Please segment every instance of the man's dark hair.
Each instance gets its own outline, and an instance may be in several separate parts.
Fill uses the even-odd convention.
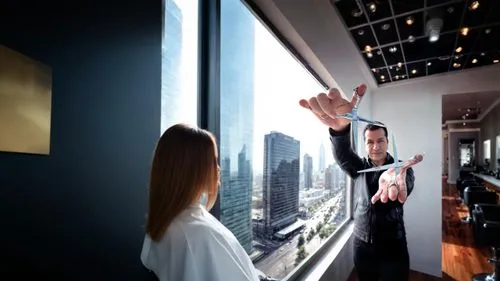
[[[374,131],[379,129],[383,129],[385,135],[388,141],[388,131],[386,127],[382,127],[385,126],[383,123],[379,122],[379,123],[384,126],[380,126],[373,124],[367,124],[363,132],[363,136],[365,139],[365,135],[366,131]]]

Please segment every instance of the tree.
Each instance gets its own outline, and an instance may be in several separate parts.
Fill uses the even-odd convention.
[[[321,222],[317,224],[316,228],[316,232],[319,232],[323,226],[323,222],[322,224]]]
[[[308,254],[307,253],[304,246],[300,246],[296,256],[295,265],[297,265],[303,260],[307,257]]]
[[[301,234],[298,239],[298,242],[297,247],[299,248],[305,243],[305,239],[303,235],[304,234]]]
[[[314,237],[315,233],[314,229],[311,229],[308,234],[307,241],[313,240],[311,239]]]

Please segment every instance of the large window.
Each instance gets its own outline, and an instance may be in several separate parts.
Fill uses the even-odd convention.
[[[275,278],[283,278],[298,266],[306,257],[314,254],[346,218],[346,191],[347,177],[334,162],[330,150],[328,129],[298,104],[300,98],[307,97],[325,90],[306,70],[270,33],[239,0],[221,0],[220,60],[220,162],[221,167],[220,220],[233,232],[259,269],[266,274]]]
[[[197,76],[198,52],[197,48],[198,36],[198,0],[164,0],[165,9],[163,23],[162,50],[162,83],[161,116],[161,134],[169,127],[176,123],[182,122],[196,125],[197,121]]]

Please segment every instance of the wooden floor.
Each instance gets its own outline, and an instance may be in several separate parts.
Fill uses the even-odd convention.
[[[493,266],[487,262],[487,258],[491,256],[491,252],[488,248],[484,249],[478,249],[473,242],[472,232],[469,225],[461,223],[460,218],[467,216],[467,208],[462,205],[458,205],[455,199],[457,194],[455,186],[443,183],[442,212],[442,274],[443,278],[439,278],[412,271],[410,275],[410,281],[423,281],[446,280],[468,281],[472,280],[472,275],[483,272],[493,272]],[[354,270],[347,281],[358,281]]]

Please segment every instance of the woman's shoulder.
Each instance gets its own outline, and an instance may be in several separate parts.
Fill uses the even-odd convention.
[[[236,239],[232,233],[218,220],[201,206],[196,206],[188,209],[179,215],[172,223],[167,230],[165,238],[177,241],[184,240],[189,244],[210,242],[216,240],[232,241]]]

